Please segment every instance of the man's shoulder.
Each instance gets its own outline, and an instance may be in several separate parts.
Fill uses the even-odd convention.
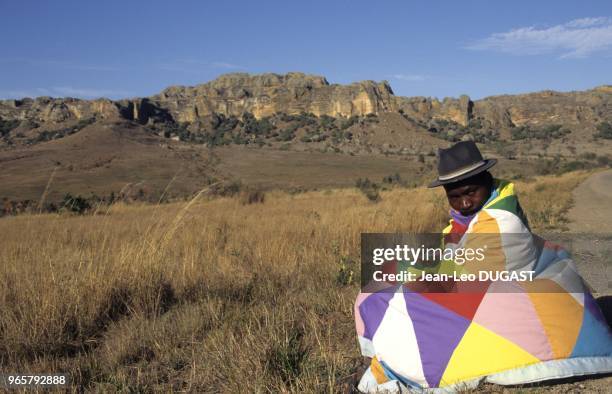
[[[514,183],[506,180],[500,179],[494,179],[494,183],[495,191],[496,196],[483,207],[485,209],[504,209],[514,211],[518,202],[518,198],[515,191]]]
[[[497,193],[497,197],[488,203],[483,209],[488,214],[498,219],[503,217],[505,222],[512,222],[516,220],[529,229],[529,226],[527,218],[523,211],[514,188],[514,183],[501,179],[494,179]],[[514,228],[516,226],[509,226]]]

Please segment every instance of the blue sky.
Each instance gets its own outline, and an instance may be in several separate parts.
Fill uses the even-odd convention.
[[[114,98],[153,95],[169,85],[195,85],[229,72],[247,72],[251,73],[299,71],[326,76],[331,83],[347,83],[360,80],[388,80],[397,95],[442,97],[469,94],[472,98],[550,89],[564,91],[585,89],[612,82],[612,2],[608,1],[404,1],[351,1],[347,0],[307,1],[60,1],[0,0],[0,98],[47,95],[90,98],[101,96]]]

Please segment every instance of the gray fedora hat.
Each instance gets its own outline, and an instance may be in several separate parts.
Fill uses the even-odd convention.
[[[487,170],[497,163],[497,159],[484,159],[476,144],[472,141],[463,141],[455,144],[449,148],[445,149],[439,149],[438,154],[439,158],[438,169],[438,178],[427,186],[431,188],[460,181],[468,178]]]

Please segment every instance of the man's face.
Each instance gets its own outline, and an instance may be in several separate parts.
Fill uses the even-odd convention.
[[[445,187],[447,197],[451,207],[466,217],[475,213],[480,209],[490,196],[490,189],[489,185],[476,183],[468,183],[466,184],[451,185]]]

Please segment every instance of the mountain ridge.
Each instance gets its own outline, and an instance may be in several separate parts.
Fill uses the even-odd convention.
[[[420,184],[435,174],[435,151],[456,141],[472,140],[478,143],[486,156],[499,158],[498,172],[523,176],[575,168],[587,168],[612,162],[609,156],[612,133],[612,86],[568,93],[545,91],[519,95],[503,95],[472,101],[468,95],[445,99],[396,96],[388,82],[363,81],[345,85],[329,83],[325,77],[300,73],[252,75],[234,72],[197,86],[171,86],[152,96],[117,100],[38,97],[30,99],[0,101],[0,197],[12,201],[35,200],[61,201],[65,194],[106,196],[126,194],[149,201],[158,201],[172,182],[172,198],[190,195],[212,184],[237,181],[258,187],[300,189],[354,185],[357,178],[400,179],[407,184]]]
[[[399,111],[419,121],[425,122],[432,119],[443,119],[467,126],[472,119],[481,118],[491,127],[501,128],[533,123],[542,123],[546,117],[559,116],[562,123],[588,121],[592,123],[609,119],[612,85],[601,85],[585,91],[559,92],[550,90],[512,95],[499,95],[473,100],[468,96],[437,98],[418,96],[396,96],[388,81],[365,80],[346,84],[332,84],[323,76],[292,72],[286,74],[266,73],[260,74],[234,73],[224,74],[213,80],[193,86],[171,85],[153,96],[114,100],[99,98],[90,100],[73,98],[55,98],[44,96],[33,98],[0,100],[0,119],[7,120],[50,122],[58,123],[92,117],[134,120],[144,124],[160,122],[194,123],[216,114],[239,116],[248,111],[258,119],[281,112],[291,115],[307,112],[319,116],[348,117]],[[552,105],[546,109],[542,100]],[[532,102],[537,102],[538,106],[534,108]]]

